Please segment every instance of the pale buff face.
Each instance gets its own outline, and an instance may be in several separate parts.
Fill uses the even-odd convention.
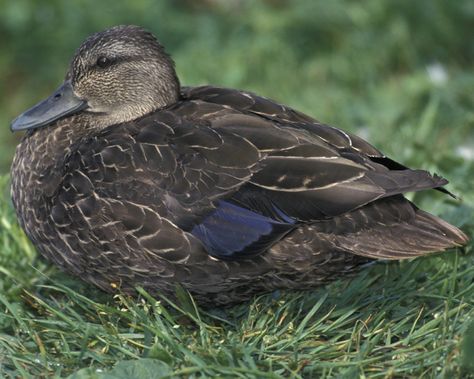
[[[75,95],[87,101],[88,107],[85,111],[96,115],[101,124],[111,124],[133,120],[157,109],[162,108],[177,101],[179,94],[179,83],[174,70],[174,64],[157,40],[149,33],[138,27],[125,26],[127,27],[117,27],[92,35],[78,49],[70,64],[66,79],[71,81]]]

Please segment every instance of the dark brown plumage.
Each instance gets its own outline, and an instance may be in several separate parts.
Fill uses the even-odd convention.
[[[12,124],[12,130],[28,129],[18,148],[12,166],[12,197],[22,227],[42,254],[65,270],[107,291],[122,290],[131,293],[136,285],[149,291],[172,295],[177,283],[188,289],[199,302],[210,304],[227,304],[246,299],[254,294],[279,288],[307,288],[340,276],[373,259],[403,259],[464,245],[468,239],[459,229],[417,208],[402,196],[403,192],[443,187],[448,181],[421,170],[410,170],[390,159],[360,138],[323,124],[292,109],[248,92],[209,86],[180,88],[171,60],[153,36],[139,27],[121,26],[94,35],[88,38],[75,54],[64,83],[53,96],[20,116]]]

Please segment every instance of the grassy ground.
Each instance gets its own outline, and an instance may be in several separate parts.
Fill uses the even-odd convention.
[[[6,133],[8,120],[55,87],[63,75],[68,55],[86,34],[114,23],[136,23],[154,29],[173,54],[183,84],[210,83],[253,90],[282,101],[334,125],[359,134],[402,163],[436,172],[450,179],[449,189],[463,198],[457,201],[432,191],[409,196],[424,209],[440,215],[474,237],[474,96],[474,44],[466,38],[474,23],[474,8],[471,1],[378,1],[294,1],[292,7],[276,0],[263,2],[239,1],[167,2],[137,1],[131,5],[109,0],[97,4],[91,0],[72,2],[52,1],[42,5],[27,0],[2,4],[0,30],[4,38],[0,60],[0,85],[10,91],[0,94],[0,120],[6,130],[0,133],[0,172],[6,174],[15,139]],[[144,378],[171,377],[314,378],[474,378],[474,259],[471,244],[465,249],[406,262],[380,263],[366,269],[352,279],[341,279],[328,286],[305,292],[283,292],[255,298],[251,302],[229,309],[201,310],[184,295],[178,306],[143,293],[139,300],[118,296],[113,298],[61,273],[39,257],[17,226],[8,195],[8,176],[1,177],[0,189],[0,377]]]

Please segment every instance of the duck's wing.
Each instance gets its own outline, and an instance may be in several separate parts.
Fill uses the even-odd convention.
[[[214,120],[213,127],[217,132],[223,130],[237,134],[253,144],[261,154],[257,168],[248,180],[240,185],[237,191],[225,197],[225,202],[219,203],[216,210],[212,212],[194,228],[193,232],[215,256],[223,258],[247,256],[262,252],[294,228],[303,223],[313,223],[336,218],[356,210],[379,199],[390,197],[406,192],[439,187],[448,182],[444,179],[420,170],[391,170],[385,166],[373,161],[350,146],[338,148],[321,139],[317,133],[308,131],[302,126],[297,129],[281,125],[249,115],[233,114]],[[286,144],[272,145],[272,138]],[[386,208],[388,219],[392,209]],[[383,203],[379,203],[379,209],[384,209]],[[257,215],[263,219],[256,220]]]
[[[396,244],[396,240],[400,241],[399,250],[381,248],[379,256],[388,257],[392,251],[394,257],[401,257],[404,249],[406,257],[438,250],[463,243],[467,239],[463,233],[434,217],[430,219],[431,225],[412,204],[399,195],[405,192],[441,187],[448,182],[444,179],[422,170],[411,170],[389,158],[360,138],[316,121],[289,108],[249,93],[209,87],[202,87],[191,91],[189,97],[220,105],[230,109],[237,109],[240,113],[223,114],[217,111],[201,114],[200,118],[209,119],[215,132],[229,131],[251,142],[261,154],[258,168],[247,181],[195,227],[194,232],[215,256],[236,258],[260,252],[297,226],[306,223],[326,225],[328,220],[332,220],[334,225],[354,224],[360,226],[359,232],[346,235],[345,243],[358,243],[358,253],[362,255],[365,242],[367,254],[377,256],[370,245],[370,230],[398,230],[394,233],[381,233],[374,244]],[[253,228],[253,233],[245,231],[237,237],[232,235],[242,226]],[[382,199],[396,197],[400,213],[394,212],[393,201],[384,202]],[[255,228],[254,213],[268,219],[260,220],[261,228]],[[334,228],[334,234],[344,235],[345,231]],[[239,206],[240,213],[253,212],[250,214],[236,214],[235,206]],[[443,240],[435,247],[429,240],[434,241]],[[402,242],[404,237],[411,242],[405,246]],[[433,238],[437,234],[443,234],[446,238]],[[421,236],[418,241],[414,238],[417,234]],[[414,248],[418,242],[419,250]],[[375,202],[374,206],[366,206]]]

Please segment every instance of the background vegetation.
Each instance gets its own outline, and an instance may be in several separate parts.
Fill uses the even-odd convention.
[[[153,30],[175,59],[182,84],[193,85],[208,83],[251,90],[290,105],[325,122],[359,134],[406,165],[432,170],[450,179],[449,189],[463,198],[459,202],[432,191],[410,196],[421,206],[441,216],[473,235],[474,171],[474,4],[471,0],[324,1],[242,0],[172,1],[136,0],[132,2],[83,0],[67,1],[0,0],[0,172],[7,175],[18,137],[7,130],[12,118],[50,93],[62,81],[69,59],[78,45],[89,34],[115,24],[138,24]],[[473,376],[474,336],[474,262],[471,243],[466,249],[401,263],[381,263],[365,270],[354,279],[343,279],[323,288],[302,293],[289,292],[267,295],[231,309],[204,311],[196,308],[184,295],[178,310],[145,294],[138,301],[119,296],[114,299],[64,275],[39,258],[17,225],[8,197],[8,176],[1,180],[0,226],[0,376],[8,377],[139,378],[172,377],[234,377],[251,378],[308,377],[337,378],[371,377],[388,378],[411,377],[455,378]]]

